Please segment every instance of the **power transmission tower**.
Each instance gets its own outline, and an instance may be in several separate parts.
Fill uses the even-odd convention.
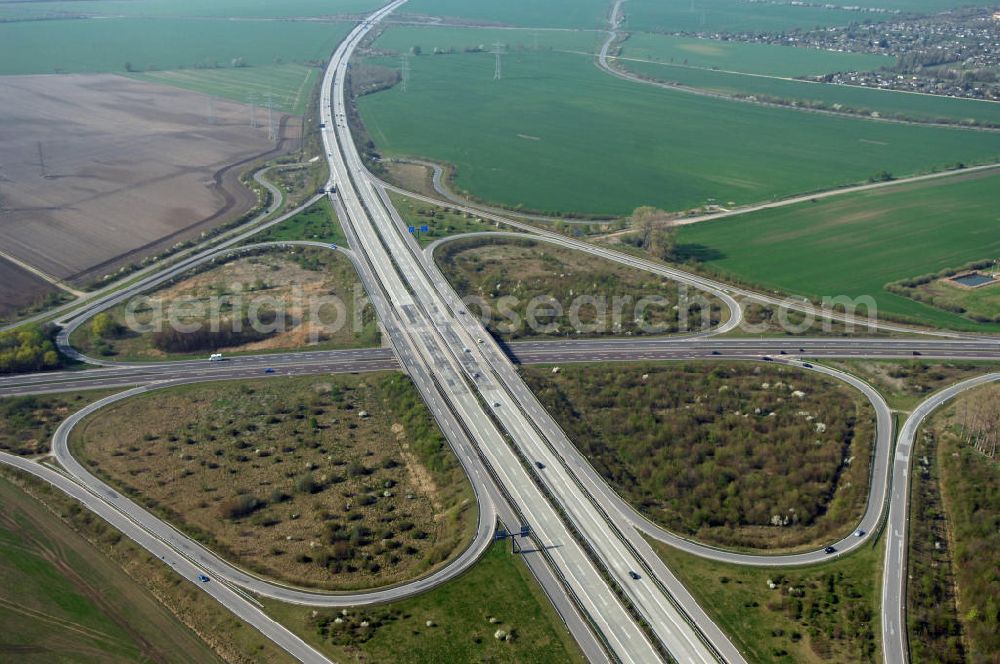
[[[270,141],[275,141],[277,133],[274,123],[273,110],[273,103],[271,93],[269,92],[265,94],[267,111],[268,111],[267,119],[268,135]]]
[[[405,53],[401,55],[401,76],[402,92],[406,93],[410,74],[409,54]]]
[[[257,128],[256,117],[256,95],[253,93],[249,93],[247,99],[248,103],[250,106],[250,128]]]
[[[502,50],[503,44],[499,42],[494,43],[495,65],[494,80],[502,80]]]

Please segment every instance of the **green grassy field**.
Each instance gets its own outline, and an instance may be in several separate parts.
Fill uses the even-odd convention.
[[[995,283],[984,287],[969,289],[961,287],[948,278],[942,278],[911,288],[892,289],[894,293],[925,302],[935,307],[962,313],[963,317],[979,322],[1000,322],[1000,284]],[[982,273],[990,274],[989,269]]]
[[[631,0],[623,6],[627,17],[625,25],[627,29],[655,32],[740,31],[786,31],[832,25],[845,25],[871,16],[839,9],[807,5],[793,6],[789,4],[749,3],[738,0],[674,0]]]
[[[385,3],[380,0],[257,0],[250,2],[243,0],[214,0],[207,2],[196,0],[139,0],[128,2],[116,0],[59,0],[51,2],[9,2],[0,4],[0,17],[11,18],[22,18],[78,16],[123,16],[242,17],[265,18],[269,17],[324,16],[348,13],[369,12]]]
[[[394,26],[381,34],[374,44],[381,49],[408,52],[414,46],[420,46],[424,56],[431,57],[435,48],[460,51],[479,47],[491,52],[498,41],[511,51],[550,49],[596,52],[607,37],[604,33],[555,30],[509,29],[467,27],[469,28],[429,26]]]
[[[275,110],[298,115],[304,115],[312,88],[320,76],[320,69],[298,64],[278,64],[242,68],[190,69],[149,72],[129,75],[137,79],[186,89],[247,104],[250,95],[254,95],[259,106],[264,106],[267,94],[271,94]]]
[[[328,610],[316,611],[265,600],[265,607],[270,614],[329,656],[343,662],[392,662],[402,664],[437,664],[443,662],[469,662],[555,664],[583,662],[579,650],[528,569],[511,551],[507,543],[494,544],[473,568],[455,580],[411,599],[375,607],[352,609],[345,614]],[[510,641],[494,638],[498,629],[511,636]],[[368,627],[360,626],[367,619]]]
[[[901,316],[923,323],[963,329],[997,330],[998,325],[979,325],[954,314],[884,291],[885,283],[1000,255],[1000,218],[995,205],[1000,173],[994,171],[988,174],[968,174],[935,181],[896,186],[682,227],[677,240],[680,244],[706,247],[720,255],[705,263],[709,268],[764,287],[816,298],[841,295],[874,297],[880,313]]]
[[[796,5],[789,3],[752,3],[739,0],[631,0],[624,5],[628,29],[655,32],[742,32],[777,32],[831,26],[844,26],[854,22],[890,20],[892,15],[866,13],[846,10],[843,3],[835,3],[829,7],[808,3]],[[872,0],[859,6],[922,13],[931,13],[954,7],[970,5],[993,6],[992,0]]]
[[[645,203],[671,210],[695,207],[713,198],[723,203],[759,201],[862,181],[882,169],[901,175],[959,161],[994,160],[1000,153],[1000,135],[938,128],[887,124],[740,104],[618,80],[599,71],[588,56],[527,52],[510,54],[504,60],[504,80],[493,81],[493,56],[481,54],[412,58],[410,83],[405,94],[400,87],[360,98],[359,107],[369,133],[387,156],[421,156],[457,165],[456,186],[482,199],[547,211],[625,214]]]
[[[733,96],[754,96],[779,100],[800,100],[800,105],[832,109],[852,109],[862,114],[876,112],[884,117],[923,120],[977,121],[1000,124],[1000,103],[981,100],[963,99],[842,85],[825,84],[686,67],[679,64],[621,61],[625,68],[645,77]],[[626,57],[628,57],[628,47],[626,42]]]
[[[220,661],[206,644],[173,616],[149,593],[44,507],[6,479],[0,478],[0,605],[0,625],[4,625],[0,643],[0,660],[30,663],[58,662],[213,662]]]
[[[866,71],[893,66],[895,58],[869,54],[834,52],[820,49],[798,48],[776,45],[713,40],[638,33],[631,36],[625,43],[623,53],[625,57],[656,60],[704,68],[716,67],[723,70],[747,73],[791,77],[851,70]]]
[[[521,26],[571,28],[603,28],[607,26],[606,16],[611,4],[608,0],[506,0],[502,2],[491,2],[487,0],[411,0],[400,10],[405,13],[464,18],[482,22]]]
[[[249,68],[285,62],[297,62],[326,59],[349,28],[349,23],[324,23],[277,21],[231,21],[207,19],[176,19],[116,18],[118,19],[0,23],[0,75],[104,72],[125,73],[128,62],[136,72],[214,66],[229,67],[233,58],[244,58]]]

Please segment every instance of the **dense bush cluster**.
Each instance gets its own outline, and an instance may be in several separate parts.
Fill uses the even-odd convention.
[[[37,326],[30,325],[14,330],[0,333],[0,374],[27,372],[56,368],[60,365],[60,357],[47,331]]]
[[[788,532],[817,525],[833,504],[842,476],[853,471],[850,501],[841,495],[840,518],[851,518],[863,503],[873,431],[871,410],[858,395],[819,377],[781,367],[747,364],[632,365],[608,372],[582,367],[563,368],[557,375],[534,369],[526,372],[527,381],[600,473],[645,513],[671,530],[711,539],[722,545],[767,545],[769,534],[743,535],[742,528],[783,532],[775,537],[789,537]],[[852,458],[855,437],[863,440],[856,450],[869,450],[860,458]]]
[[[254,328],[248,318],[238,324],[226,322],[226,324],[220,325],[218,330],[213,330],[206,324],[194,332],[182,332],[169,327],[154,333],[152,341],[154,346],[161,351],[172,353],[189,353],[207,351],[236,346],[259,341],[271,336],[274,332],[263,332]]]

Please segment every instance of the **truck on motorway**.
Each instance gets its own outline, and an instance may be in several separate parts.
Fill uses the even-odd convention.
[[[210,361],[221,361],[224,359],[222,354],[220,353],[212,353],[209,358]]]

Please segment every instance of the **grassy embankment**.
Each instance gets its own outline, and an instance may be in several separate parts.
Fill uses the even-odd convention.
[[[271,577],[302,585],[334,589],[364,588],[401,582],[427,573],[463,549],[475,531],[476,507],[471,488],[452,452],[407,378],[394,372],[377,374],[290,378],[194,385],[167,389],[116,404],[91,416],[74,433],[71,444],[75,454],[122,491],[237,563]]]
[[[998,363],[955,360],[823,360],[823,362],[857,376],[868,382],[882,394],[891,408],[908,412],[933,393],[962,380],[998,370]]]
[[[783,335],[789,337],[789,346],[793,348],[796,341],[795,337],[838,337],[853,336],[876,337],[904,336],[900,333],[889,332],[865,325],[863,317],[857,325],[811,315],[807,313],[787,308],[781,308],[750,301],[743,301],[743,318],[740,325],[726,335],[736,337],[750,337],[762,335]]]
[[[385,605],[341,611],[323,610],[315,612],[305,608],[266,602],[268,612],[336,661],[351,662],[381,661],[405,664],[435,664],[439,662],[558,663],[583,661],[579,650],[530,572],[510,551],[506,543],[497,543],[490,548],[482,559],[464,575],[442,586],[413,598]]]
[[[436,252],[436,260],[442,271],[461,296],[481,298],[489,312],[487,327],[493,334],[505,340],[537,337],[663,334],[698,331],[719,323],[725,315],[718,300],[655,275],[576,251],[537,241],[506,238],[468,238],[447,243]],[[637,306],[646,297],[661,297],[661,302],[644,307]],[[484,308],[470,302],[473,312],[479,316]],[[545,300],[534,298],[553,298],[559,305],[559,310]],[[577,298],[594,298],[588,302]],[[545,306],[532,306],[533,301]]]
[[[390,198],[403,220],[415,228],[415,236],[420,246],[424,247],[441,238],[467,233],[493,231],[497,230],[496,225],[482,220],[469,214],[456,211],[452,209],[426,204],[406,196],[390,192]],[[419,231],[424,224],[428,226],[428,232]]]
[[[346,247],[347,240],[338,220],[335,215],[329,198],[324,197],[310,207],[287,220],[271,227],[247,240],[247,244],[266,242],[303,240],[338,244]]]
[[[597,471],[624,497],[650,519],[675,532],[712,544],[730,548],[790,549],[821,545],[850,532],[865,507],[874,434],[873,410],[863,396],[832,379],[800,370],[763,363],[643,363],[614,364],[614,373],[596,364],[565,365],[556,373],[545,367],[522,367],[524,379]]]
[[[879,597],[884,546],[880,541],[876,547],[866,547],[844,558],[814,566],[766,569],[718,563],[680,552],[664,544],[653,543],[663,559],[706,611],[729,636],[749,661],[763,664],[795,662],[801,664],[880,662]]]

